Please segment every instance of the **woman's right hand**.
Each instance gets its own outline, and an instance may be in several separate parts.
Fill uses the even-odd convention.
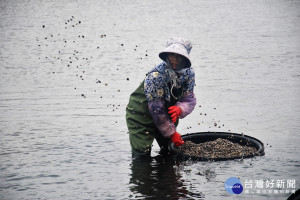
[[[182,111],[180,107],[176,106],[172,106],[168,108],[169,110],[169,112],[167,113],[171,114],[171,118],[173,123],[175,124],[180,115],[181,115]]]

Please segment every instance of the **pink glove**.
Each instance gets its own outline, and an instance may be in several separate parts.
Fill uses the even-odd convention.
[[[176,122],[178,118],[181,114],[182,111],[180,107],[176,106],[172,106],[168,108],[169,110],[169,112],[167,113],[171,114],[172,122],[174,123]]]
[[[176,145],[174,146],[182,146],[180,145],[184,144],[184,142],[181,137],[181,135],[177,132],[175,132],[171,137],[172,142]]]

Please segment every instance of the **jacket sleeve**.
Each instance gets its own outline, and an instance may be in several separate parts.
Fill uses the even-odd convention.
[[[156,126],[163,136],[167,138],[171,136],[171,135],[175,133],[176,129],[175,125],[172,122],[169,116],[165,107],[165,101],[167,85],[165,80],[164,79],[163,75],[157,72],[153,72],[151,73],[146,76],[144,86],[145,91],[145,95],[147,99],[148,103],[148,108]]]
[[[193,111],[196,104],[196,98],[193,91],[194,91],[195,81],[195,74],[193,69],[191,68],[190,68],[186,70],[184,74],[185,78],[185,82],[183,88],[184,93],[180,100],[175,104],[177,106],[181,108],[182,112],[179,118],[183,118],[190,114]]]
[[[176,128],[174,124],[172,122],[169,116],[165,107],[165,101],[161,99],[158,99],[148,102],[148,105],[149,111],[153,119],[156,126],[161,133],[164,137],[168,138],[176,132]]]
[[[193,92],[185,92],[182,97],[175,105],[181,108],[182,112],[179,118],[181,118],[181,119],[185,117],[191,113],[193,111],[196,104],[196,98]]]

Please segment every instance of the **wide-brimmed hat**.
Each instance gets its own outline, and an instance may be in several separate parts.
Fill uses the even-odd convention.
[[[187,63],[187,67],[191,67],[191,63],[189,55],[192,48],[192,45],[190,41],[183,38],[175,37],[171,37],[167,42],[166,49],[164,49],[160,54],[159,52],[159,56],[162,60],[166,61],[167,54],[170,53],[175,53],[181,55],[186,58]]]

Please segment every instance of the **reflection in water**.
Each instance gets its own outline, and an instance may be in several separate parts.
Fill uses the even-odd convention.
[[[251,179],[295,179],[297,186],[300,180],[299,140],[300,118],[300,37],[299,19],[300,1],[263,1],[259,0],[245,1],[220,0],[204,1],[158,1],[149,0],[139,1],[74,1],[64,0],[44,1],[0,0],[0,7],[0,114],[0,199],[85,199],[132,199],[128,195],[166,199],[163,195],[180,199],[201,199],[221,199],[226,200],[235,198],[225,190],[224,183],[229,177],[236,176],[243,181]],[[177,36],[188,36],[195,45],[192,56],[196,79],[195,95],[200,100],[191,116],[180,123],[180,134],[207,131],[224,131],[243,132],[266,142],[266,156],[250,160],[213,163],[182,163],[178,165],[157,157],[147,163],[137,163],[131,160],[126,123],[124,117],[129,94],[159,59],[157,53],[163,48],[162,43],[173,34]],[[253,194],[243,194],[243,199],[286,199],[292,194]]]
[[[146,159],[132,159],[131,169],[132,173],[130,179],[130,189],[133,194],[129,198],[137,198],[170,199],[177,199],[190,196],[196,196],[192,192],[188,191],[180,174],[175,172],[175,167],[176,163],[169,155],[165,156],[159,154],[158,156]],[[204,198],[204,196],[201,192],[201,194],[197,194],[197,198]]]
[[[159,155],[159,156],[152,158],[142,160],[138,159],[133,159],[131,167],[132,173],[130,183],[132,185],[131,190],[135,196],[135,198],[142,197],[151,198],[158,198],[156,199],[167,198],[177,199],[180,197],[184,197],[187,192],[185,188],[182,188],[182,184],[180,178],[180,176],[175,174],[174,164],[175,164],[173,160],[166,157]]]

